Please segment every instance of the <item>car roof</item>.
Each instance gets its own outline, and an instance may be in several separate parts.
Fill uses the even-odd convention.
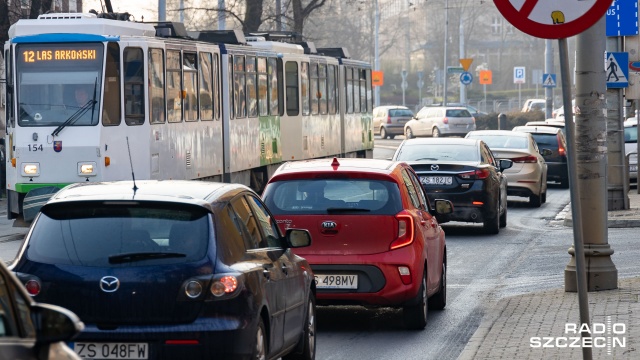
[[[319,159],[286,162],[277,169],[272,178],[277,180],[278,177],[287,174],[305,175],[305,177],[313,177],[314,174],[323,173],[329,173],[333,174],[338,173],[375,173],[381,175],[387,175],[391,174],[398,164],[398,162],[380,159],[358,158],[328,158],[324,159]]]
[[[468,135],[492,135],[513,136],[528,137],[529,135],[528,133],[512,131],[513,130],[475,130],[468,132],[467,136]]]
[[[235,184],[188,180],[144,180],[135,182],[135,190],[133,181],[100,182],[90,183],[76,183],[69,185],[56,193],[51,197],[45,206],[50,204],[79,201],[150,201],[169,202],[196,205],[210,209],[210,203],[220,200],[225,200],[226,198],[242,191],[253,191],[249,188],[240,184]]]
[[[404,140],[400,147],[404,144],[416,145],[423,144],[427,144],[431,145],[435,144],[456,145],[467,145],[476,144],[481,141],[480,139],[462,138],[446,137],[448,138],[416,138],[408,139]]]
[[[538,133],[557,134],[558,132],[562,132],[562,129],[558,127],[549,126],[545,126],[544,124],[540,125],[533,125],[517,126],[513,128],[513,131],[518,131],[532,133]]]
[[[373,109],[408,109],[409,109],[408,107],[400,105],[386,105],[384,106],[379,106]]]

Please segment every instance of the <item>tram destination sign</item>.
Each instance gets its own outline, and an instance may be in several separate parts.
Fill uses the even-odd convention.
[[[513,26],[526,33],[535,37],[549,39],[567,38],[578,34],[589,28],[603,16],[611,4],[611,0],[552,1],[548,0],[493,0],[496,6],[500,12]]]
[[[45,62],[65,62],[88,61],[102,61],[102,52],[100,48],[94,44],[69,44],[66,46],[59,46],[32,44],[20,44],[17,49],[17,55],[19,63],[30,64]]]

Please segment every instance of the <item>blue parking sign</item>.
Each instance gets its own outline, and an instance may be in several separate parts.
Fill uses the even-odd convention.
[[[525,67],[514,67],[514,84],[523,84],[526,82],[525,75],[526,74]]]

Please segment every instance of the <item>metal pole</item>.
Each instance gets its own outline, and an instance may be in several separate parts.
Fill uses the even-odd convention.
[[[568,50],[566,37],[559,40],[559,53],[564,110],[567,138],[568,167],[569,177],[571,206],[573,226],[576,272],[580,319],[581,324],[585,324],[590,329],[587,287],[584,252],[582,240],[583,236],[581,224],[582,219],[580,198],[579,193],[579,184],[576,177],[577,173],[577,167],[575,143],[575,132],[571,94],[571,89],[569,71]],[[591,347],[582,346],[583,359],[587,360],[592,358]],[[582,338],[590,336],[589,334],[581,333]],[[565,290],[568,285],[565,280]]]
[[[218,30],[225,30],[226,28],[226,18],[224,10],[225,10],[225,0],[218,0],[218,10],[219,8],[218,15]]]
[[[184,0],[180,0],[179,11],[179,16],[180,22],[183,22],[184,24]]]
[[[281,10],[281,0],[276,0],[276,23],[277,31],[282,31],[282,27]]]
[[[445,18],[444,41],[444,63],[443,70],[444,68],[443,84],[444,82],[443,89],[443,106],[446,106],[447,102],[447,79],[448,75],[447,70],[447,54],[448,32],[448,0],[445,0]]]
[[[375,30],[374,53],[374,70],[378,71],[380,70],[379,55],[379,30],[380,16],[379,9],[378,0],[375,0],[374,6],[375,6]],[[376,86],[374,89],[375,95],[375,106],[380,106],[380,87]]]
[[[161,22],[166,21],[166,1],[164,0],[158,0],[158,21]]]
[[[552,41],[553,40],[547,39],[545,41],[545,73],[550,74],[555,73],[554,66],[554,61]],[[545,96],[546,104],[545,108],[546,118],[552,118],[553,105],[553,87],[545,87]]]
[[[461,13],[459,21],[459,56],[462,60],[462,58],[466,58],[465,54],[464,41],[464,33],[463,18]],[[460,83],[460,103],[465,104],[466,104],[467,100],[466,99],[466,85]],[[463,71],[467,71],[466,69]]]

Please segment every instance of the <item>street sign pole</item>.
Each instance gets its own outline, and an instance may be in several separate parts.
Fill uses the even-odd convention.
[[[406,79],[407,75],[407,70],[402,70],[401,74],[402,76],[402,81],[401,85],[402,91],[402,105],[405,106],[405,92],[407,87],[407,83]]]

